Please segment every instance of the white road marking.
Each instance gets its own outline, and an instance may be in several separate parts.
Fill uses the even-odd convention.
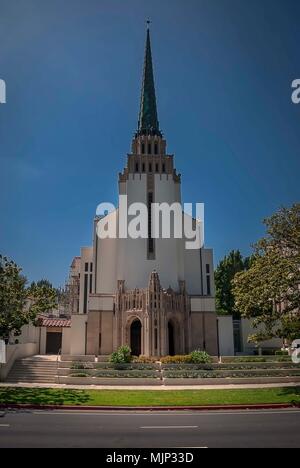
[[[143,426],[139,428],[142,429],[194,429],[200,427],[198,426]]]
[[[10,427],[10,425],[8,424],[0,424],[0,427]]]

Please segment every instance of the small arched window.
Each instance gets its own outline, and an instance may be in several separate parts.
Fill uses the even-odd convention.
[[[165,173],[166,172],[166,168],[164,163],[162,166],[162,172]]]
[[[135,172],[139,172],[139,165],[140,164],[136,163],[135,168]]]
[[[159,144],[155,143],[155,149],[154,150],[156,156],[158,153],[158,145]]]
[[[145,145],[143,142],[142,147],[142,154],[145,154]]]
[[[152,152],[152,146],[150,142],[148,145],[148,154],[150,155]]]

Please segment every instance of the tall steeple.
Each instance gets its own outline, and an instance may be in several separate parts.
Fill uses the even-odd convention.
[[[149,25],[151,21],[147,21],[147,32],[144,64],[142,88],[140,110],[138,125],[138,135],[153,135],[162,136],[159,127],[159,123],[158,119],[155,89],[153,69],[152,58],[150,34]]]

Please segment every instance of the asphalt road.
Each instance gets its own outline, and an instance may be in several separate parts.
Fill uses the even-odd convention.
[[[8,412],[0,414],[0,448],[25,447],[57,447],[74,448],[79,447],[126,448],[189,448],[206,447],[210,448],[219,447],[300,447],[300,410],[203,412],[140,413],[110,412],[92,413],[75,411],[24,411]]]

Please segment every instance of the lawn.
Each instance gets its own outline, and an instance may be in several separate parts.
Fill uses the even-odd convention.
[[[289,403],[296,403],[300,404],[300,387],[258,389],[216,390],[201,390],[159,391],[103,390],[83,390],[61,389],[28,388],[0,387],[0,404],[64,405],[89,406],[126,406],[130,407],[141,406],[192,406],[246,404]]]

